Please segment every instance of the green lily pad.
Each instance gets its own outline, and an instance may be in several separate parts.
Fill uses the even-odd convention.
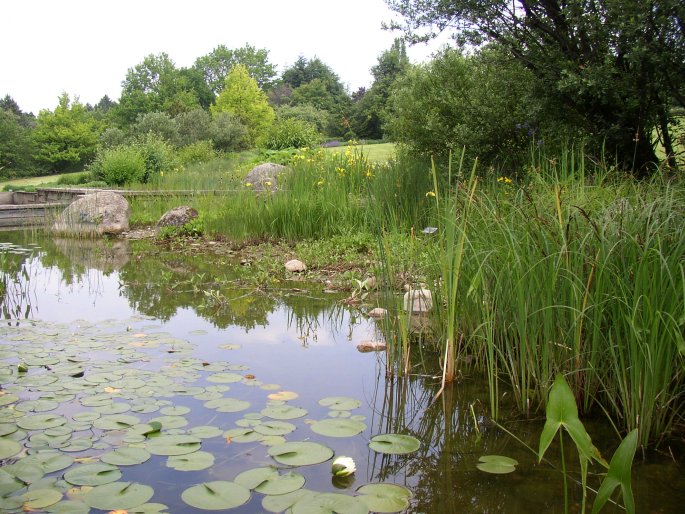
[[[45,412],[50,411],[55,409],[60,405],[56,401],[40,399],[30,400],[23,401],[19,403],[15,406],[15,409],[21,412]]]
[[[285,435],[292,432],[296,429],[295,425],[283,421],[271,420],[267,420],[254,426],[254,431],[266,436],[270,436]]]
[[[327,397],[322,399],[317,403],[332,410],[350,410],[358,408],[361,404],[361,401],[353,398],[347,397]]]
[[[225,436],[228,442],[245,443],[261,441],[264,436],[255,431],[251,428],[237,428],[225,431],[223,435]]]
[[[83,451],[89,449],[93,446],[93,439],[90,437],[80,437],[75,439],[71,439],[65,444],[60,446],[60,450],[66,452],[78,452]]]
[[[269,448],[268,454],[280,463],[293,466],[300,466],[316,464],[329,460],[334,454],[333,450],[321,444],[312,442],[288,442],[283,444],[275,446]]]
[[[32,483],[41,479],[45,473],[39,463],[29,461],[29,462],[23,459],[15,463],[3,466],[3,470],[26,483]]]
[[[169,510],[168,506],[163,504],[157,503],[145,503],[145,504],[138,506],[128,510],[128,514],[163,514]]]
[[[177,455],[169,456],[166,463],[167,467],[181,471],[195,471],[210,468],[214,463],[215,458],[212,453],[201,451],[196,452],[184,455]]]
[[[141,464],[150,459],[151,455],[148,451],[143,448],[133,447],[122,447],[103,454],[99,459],[104,463],[116,466],[124,466]]]
[[[235,373],[227,372],[222,373],[215,373],[207,377],[207,381],[215,383],[220,383],[222,384],[239,382],[243,380],[243,376],[239,374]]]
[[[265,496],[262,500],[262,507],[267,511],[273,513],[281,513],[287,511],[297,502],[317,495],[315,491],[304,489],[300,489],[287,494],[271,496]]]
[[[36,414],[38,415],[24,416],[17,421],[17,425],[21,428],[27,430],[43,430],[49,428],[56,427],[67,423],[67,419],[63,416],[52,414]]]
[[[487,455],[479,457],[479,462],[476,466],[478,469],[484,472],[494,474],[507,474],[515,471],[518,461],[508,457],[496,455]]]
[[[393,484],[375,483],[377,484],[368,484],[361,487],[357,491],[361,496],[358,497],[367,507],[371,511],[378,513],[393,513],[402,511],[408,508],[410,499],[413,495],[407,488]]]
[[[22,445],[10,439],[0,438],[0,461],[18,454],[22,449]]]
[[[188,434],[197,437],[201,439],[205,439],[217,437],[222,435],[223,431],[217,427],[211,426],[198,426],[192,428],[188,430]]]
[[[90,507],[103,510],[128,509],[144,504],[153,496],[154,492],[153,488],[149,486],[133,482],[114,482],[97,486],[87,492],[83,497],[83,501]]]
[[[90,512],[90,508],[85,504],[81,502],[74,501],[68,500],[64,500],[50,506],[45,510],[50,514],[87,514]]]
[[[184,427],[188,425],[189,421],[185,418],[181,416],[160,416],[154,418],[149,421],[150,424],[155,423],[159,423],[164,430]]]
[[[285,404],[283,405],[274,405],[267,407],[261,411],[261,414],[268,417],[279,420],[286,420],[299,418],[305,416],[308,412],[304,409]]]
[[[29,462],[38,464],[43,470],[47,474],[62,470],[67,468],[73,464],[74,460],[72,457],[53,451],[46,451],[44,452],[38,452],[30,455],[24,458],[22,462]]]
[[[175,455],[183,455],[194,452],[199,450],[201,446],[201,439],[188,435],[162,435],[146,442],[146,448],[151,454],[156,455],[170,456]]]
[[[24,502],[23,506],[25,510],[41,509],[59,502],[62,498],[62,493],[55,489],[31,489],[22,495]]]
[[[297,501],[292,507],[292,514],[368,514],[368,508],[359,498],[336,493],[322,493]]]
[[[187,504],[198,509],[209,510],[223,510],[237,507],[244,504],[249,500],[251,495],[249,490],[233,482],[223,481],[213,481],[196,485],[184,490],[181,496],[182,500]]]
[[[17,395],[13,394],[3,393],[5,394],[0,395],[0,406],[3,406],[11,404],[19,400],[19,398]]]
[[[0,437],[2,437],[13,433],[17,431],[18,428],[16,424],[12,423],[0,423]]]
[[[160,413],[166,416],[182,416],[188,413],[191,409],[185,406],[169,406],[161,409]]]
[[[250,407],[250,403],[246,401],[233,398],[219,398],[214,400],[210,400],[204,403],[204,407],[226,413],[239,412],[247,409]]]
[[[241,473],[234,479],[234,482],[248,489],[267,495],[280,495],[289,493],[302,488],[305,482],[305,478],[300,473],[290,472],[280,475],[275,467],[270,466],[251,469]]]
[[[121,414],[116,414],[110,415],[103,416],[93,422],[93,427],[103,430],[117,430],[126,429],[140,423],[140,419],[136,416]]]
[[[68,471],[64,475],[64,479],[68,482],[74,485],[79,485],[96,486],[105,484],[119,480],[122,475],[121,471],[115,466],[109,464],[97,463],[92,464],[82,464]]]
[[[343,418],[329,418],[313,423],[310,427],[315,433],[331,437],[352,437],[366,430],[367,425],[359,421]]]
[[[131,405],[125,403],[119,402],[114,402],[92,408],[98,413],[105,415],[121,414],[127,412],[131,410]]]
[[[407,454],[418,450],[420,446],[420,441],[416,438],[412,436],[400,434],[382,434],[372,438],[368,446],[373,450],[379,453],[392,454]]]

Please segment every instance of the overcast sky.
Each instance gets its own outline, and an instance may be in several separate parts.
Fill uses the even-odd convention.
[[[371,83],[370,69],[376,62],[379,54],[390,47],[397,34],[382,30],[380,25],[397,17],[387,7],[384,0],[121,0],[11,0],[2,3],[2,27],[0,31],[0,97],[10,94],[23,111],[37,114],[43,108],[54,109],[61,91],[79,97],[81,102],[95,104],[104,94],[117,101],[127,70],[139,63],[148,55],[166,52],[179,68],[191,66],[197,57],[205,55],[221,44],[237,49],[247,44],[269,50],[269,59],[281,72],[301,55],[307,58],[317,56],[334,70],[351,91]],[[422,45],[408,49],[412,63],[426,60],[440,45]]]

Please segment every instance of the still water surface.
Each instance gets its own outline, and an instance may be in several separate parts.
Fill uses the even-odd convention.
[[[160,418],[162,409],[177,414],[162,431],[186,435],[194,427],[214,427],[220,435],[202,439],[202,451],[213,454],[213,465],[203,470],[183,471],[169,468],[166,456],[154,455],[144,463],[120,467],[122,480],[149,485],[155,491],[150,501],[166,505],[170,513],[205,512],[183,503],[181,493],[192,485],[216,480],[231,481],[244,470],[277,464],[267,452],[279,439],[241,442],[235,430],[248,427],[264,408],[276,403],[268,397],[275,392],[295,392],[298,397],[283,404],[306,410],[305,415],[287,420],[296,428],[283,437],[288,441],[314,441],[356,461],[356,474],[343,480],[331,478],[330,461],[295,468],[305,478],[305,489],[355,496],[359,487],[369,483],[392,483],[407,487],[413,494],[407,513],[498,513],[563,512],[563,484],[557,461],[538,463],[532,451],[488,422],[486,384],[469,375],[434,402],[439,383],[433,373],[424,370],[404,379],[385,379],[383,355],[358,353],[356,344],[379,337],[373,322],[341,305],[339,297],[302,283],[278,284],[256,290],[231,256],[210,250],[189,255],[166,251],[145,242],[103,242],[55,240],[35,234],[0,232],[2,273],[8,288],[3,303],[0,343],[3,388],[19,397],[18,401],[56,397],[60,406],[49,412],[69,418],[80,412],[94,410],[80,403],[83,381],[97,376],[100,389],[114,384],[113,403],[144,423]],[[638,458],[632,475],[638,513],[680,513],[685,502],[685,475],[677,446],[673,460],[661,453]],[[96,428],[73,432],[67,442],[45,441],[30,431],[20,443],[30,452],[52,447],[78,459],[96,459],[112,449],[141,443],[125,440],[127,431]],[[37,366],[74,343],[74,359],[86,375],[67,378],[61,386],[22,386],[15,371],[25,349],[32,363],[28,376],[38,376],[51,366]],[[404,455],[377,454],[367,446],[373,436],[387,433],[409,434],[421,440],[420,450]],[[352,418],[367,426],[358,434],[346,437],[321,436],[310,428],[315,421],[339,416]],[[515,473],[491,476],[475,468],[480,455],[502,454],[519,460]],[[507,428],[534,449],[543,419],[504,422]],[[617,443],[609,428],[585,422],[596,444],[609,455]],[[208,398],[229,397],[250,405],[234,413],[207,407]],[[356,407],[338,412],[318,403],[326,397],[348,397],[359,401]],[[78,464],[45,475],[39,483],[65,492],[70,486],[59,480]],[[230,511],[238,513],[265,512],[261,494],[253,492],[248,502]],[[13,512],[10,499],[27,491],[0,485],[1,511]],[[0,423],[13,424],[12,404],[0,406]],[[60,503],[34,510],[38,512],[82,512],[57,509],[66,501],[66,492]],[[580,488],[571,487],[572,512],[579,510]],[[131,391],[132,379],[150,382]],[[79,392],[70,400],[60,387]],[[158,402],[157,411],[146,412],[149,403]],[[101,413],[114,412],[108,402]],[[71,443],[86,440],[83,449]],[[20,455],[4,460],[10,466]],[[603,512],[622,512],[608,506]]]

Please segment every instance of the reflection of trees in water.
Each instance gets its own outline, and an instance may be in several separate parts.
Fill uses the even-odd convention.
[[[410,375],[406,377],[388,377],[385,381],[385,389],[377,392],[376,404],[378,411],[372,424],[374,434],[397,433],[412,435],[421,441],[421,447],[417,452],[406,455],[387,455],[371,452],[369,466],[372,471],[374,481],[404,482],[414,493],[412,512],[471,513],[517,512],[522,505],[516,505],[516,494],[512,494],[521,476],[518,472],[506,477],[489,475],[476,469],[476,463],[481,455],[512,453],[506,446],[511,442],[500,431],[488,425],[483,418],[476,415],[488,401],[486,383],[465,380],[448,387],[436,401],[435,396],[440,386],[440,377]],[[379,383],[383,384],[383,378],[379,375]]]
[[[32,290],[36,283],[32,278],[32,269],[29,262],[33,254],[32,250],[24,250],[0,248],[0,310],[4,319],[18,319],[30,317],[35,303],[35,295]]]

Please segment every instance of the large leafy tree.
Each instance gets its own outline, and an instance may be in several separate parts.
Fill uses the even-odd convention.
[[[31,138],[30,129],[25,126],[22,122],[21,116],[11,109],[0,108],[0,177],[6,177],[19,171],[30,167],[31,143]]]
[[[76,99],[72,102],[66,92],[59,97],[59,102],[54,111],[43,110],[39,113],[33,135],[33,140],[36,147],[36,153],[35,158],[53,170],[59,172],[79,169],[94,156],[97,148],[101,126],[91,113]]]
[[[236,117],[247,128],[249,144],[254,144],[258,137],[263,134],[273,124],[275,117],[274,109],[268,104],[266,94],[259,87],[255,79],[251,78],[245,66],[238,64],[233,67],[226,78],[224,87],[211,108],[212,114],[229,113]]]
[[[685,106],[685,4],[679,0],[386,0],[390,7],[405,18],[402,27],[410,41],[428,40],[443,30],[453,30],[458,42],[479,45],[490,41],[500,45],[531,71],[537,83],[542,106],[562,106],[575,116],[575,121],[598,147],[607,148],[625,166],[640,174],[654,168],[656,162],[654,133],[659,133],[671,166],[675,166],[670,123],[673,104]]]
[[[208,88],[215,94],[219,94],[224,86],[225,80],[234,65],[241,64],[248,70],[248,74],[253,78],[262,89],[269,89],[276,75],[276,66],[268,61],[268,49],[258,49],[248,44],[241,48],[231,49],[222,44],[218,46],[208,54],[197,59],[192,67],[203,77]]]

